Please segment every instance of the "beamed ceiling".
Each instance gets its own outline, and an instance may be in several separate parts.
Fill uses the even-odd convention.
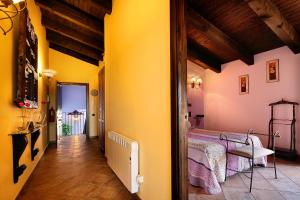
[[[187,10],[186,14],[188,45],[188,59],[205,68],[209,68],[217,72],[221,72],[221,64],[239,59],[248,65],[252,65],[254,61],[253,55],[286,45],[295,53],[300,53],[300,41],[299,37],[300,29],[300,5],[299,0],[187,0]]]
[[[299,36],[300,28],[300,5],[299,0],[187,0],[186,18],[188,59],[204,68],[212,69],[217,72],[221,72],[221,64],[239,59],[248,65],[254,64],[254,55],[266,51],[286,45],[295,53],[300,53],[300,40]],[[97,65],[102,58],[104,51],[104,18],[105,14],[110,14],[112,10],[112,0],[35,0],[41,9],[42,15],[42,23],[46,29],[46,36],[51,48],[90,63]]]
[[[41,9],[42,17],[42,23],[46,30],[46,37],[49,42],[50,48],[51,48],[97,66],[100,60],[103,60],[104,46],[104,17],[106,13],[110,14],[112,9],[112,0],[34,0]]]

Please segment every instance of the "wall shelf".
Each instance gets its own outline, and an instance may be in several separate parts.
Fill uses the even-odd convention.
[[[27,135],[31,134],[31,160],[33,161],[36,155],[38,154],[39,150],[38,148],[35,148],[35,144],[40,134],[40,129],[46,126],[47,125],[42,125],[38,127],[36,127],[32,130],[28,130],[20,131],[16,133],[8,134],[13,137],[12,138],[13,148],[13,179],[14,183],[17,183],[19,178],[23,173],[27,167],[25,164],[19,164],[19,161],[22,155],[25,150],[28,143],[28,140]]]

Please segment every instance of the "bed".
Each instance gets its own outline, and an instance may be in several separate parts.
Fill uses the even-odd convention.
[[[219,131],[215,131],[200,129],[191,129],[188,133],[188,160],[189,182],[194,186],[202,187],[206,193],[211,194],[216,194],[221,192],[220,182],[221,183],[225,181],[226,150],[226,141],[219,139],[220,134],[226,135],[231,138],[245,142],[247,135],[242,133],[238,133]],[[249,168],[249,164],[248,159],[236,156],[228,155],[228,168],[238,171],[241,171]],[[262,144],[259,138],[253,135],[249,135],[253,141],[254,146],[260,147]],[[266,166],[266,158],[255,159],[254,163],[257,165]],[[230,142],[228,148],[230,151],[236,148],[242,144],[234,143]],[[227,176],[234,175],[236,172],[228,169]]]

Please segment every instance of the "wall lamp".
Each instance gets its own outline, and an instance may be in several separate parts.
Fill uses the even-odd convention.
[[[43,77],[50,78],[54,77],[57,73],[55,70],[49,69],[44,69],[40,74],[39,72],[39,77]]]
[[[203,82],[201,78],[197,78],[197,80],[194,76],[192,79],[191,77],[191,88],[200,88],[200,87],[202,83]]]
[[[0,21],[3,20],[9,20],[10,22],[9,28],[7,28],[7,29],[0,24],[0,28],[5,36],[9,31],[11,31],[13,27],[13,22],[12,18],[16,17],[19,13],[26,9],[27,5],[26,0],[0,0],[0,13],[2,13],[0,16]],[[11,5],[12,9],[9,8]]]
[[[54,70],[50,69],[43,69],[41,73],[39,73],[39,77],[43,77],[48,79],[46,79],[47,81],[47,95],[46,100],[45,102],[49,103],[50,101],[49,90],[51,77],[52,78],[58,73]]]

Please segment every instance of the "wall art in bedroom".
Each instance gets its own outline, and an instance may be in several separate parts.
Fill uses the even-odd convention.
[[[247,74],[248,75],[243,75],[239,76],[239,93],[240,95],[244,94],[248,94],[249,92],[249,75]]]
[[[279,81],[279,59],[277,59],[273,60],[267,61],[266,66],[267,82],[270,83]]]

